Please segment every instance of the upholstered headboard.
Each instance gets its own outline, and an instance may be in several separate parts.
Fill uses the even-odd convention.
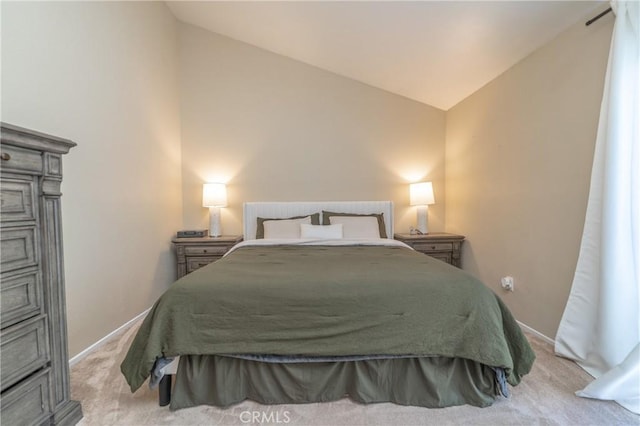
[[[384,215],[387,237],[393,238],[393,201],[339,201],[337,202],[250,202],[244,203],[243,210],[244,215],[243,224],[244,240],[250,240],[255,239],[257,223],[257,217],[272,218],[282,218],[307,215],[315,213],[320,213],[324,210],[328,211],[360,214],[383,213]]]

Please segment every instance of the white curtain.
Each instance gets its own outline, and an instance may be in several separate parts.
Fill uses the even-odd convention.
[[[576,394],[585,397],[613,400],[635,413],[640,413],[640,193],[640,99],[640,30],[640,3],[636,1],[613,1],[611,5],[616,16],[601,108],[585,223],[577,266],[571,291],[556,338],[556,354],[574,360],[596,379]]]

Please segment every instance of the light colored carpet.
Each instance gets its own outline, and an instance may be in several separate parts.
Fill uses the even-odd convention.
[[[71,391],[73,399],[81,401],[84,417],[80,425],[254,425],[263,424],[286,425],[512,425],[640,425],[640,418],[613,402],[583,399],[575,396],[573,392],[582,388],[591,380],[590,376],[570,361],[555,357],[549,344],[533,336],[528,336],[538,357],[531,373],[525,377],[519,386],[512,388],[512,396],[508,399],[500,399],[492,407],[480,408],[468,406],[433,409],[400,406],[388,403],[364,405],[345,399],[331,403],[269,406],[247,401],[227,409],[203,406],[171,412],[167,407],[158,407],[157,392],[149,390],[146,384],[134,394],[130,394],[129,388],[119,370],[119,366],[140,323],[138,322],[76,364],[71,369]]]

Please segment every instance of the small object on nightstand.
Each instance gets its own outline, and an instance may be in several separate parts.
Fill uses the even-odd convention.
[[[415,235],[403,233],[395,233],[394,239],[405,243],[417,251],[443,261],[459,268],[461,267],[461,246],[464,241],[465,236],[447,233],[432,233],[419,235]]]
[[[207,236],[208,230],[204,229],[206,230],[187,230],[177,231],[177,238],[188,238],[205,237]]]
[[[206,265],[219,259],[234,246],[243,240],[243,236],[228,236],[210,237],[198,237],[180,238],[174,237],[172,241],[176,250],[177,264],[177,277],[178,279]]]
[[[412,226],[410,226],[410,230],[409,234],[413,236],[414,235],[424,235],[424,233],[417,229]]]

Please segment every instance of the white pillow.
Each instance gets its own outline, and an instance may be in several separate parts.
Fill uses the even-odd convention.
[[[300,224],[301,234],[301,238],[322,239],[343,239],[343,224],[329,225],[320,225]]]
[[[264,232],[264,239],[275,239],[279,238],[290,239],[300,239],[300,224],[311,224],[311,217],[308,216],[300,219],[272,220],[267,220],[263,222]]]
[[[342,224],[343,228],[343,238],[348,239],[380,239],[380,234],[378,220],[375,216],[364,216],[360,217],[350,216],[332,216],[329,218],[331,224]]]

